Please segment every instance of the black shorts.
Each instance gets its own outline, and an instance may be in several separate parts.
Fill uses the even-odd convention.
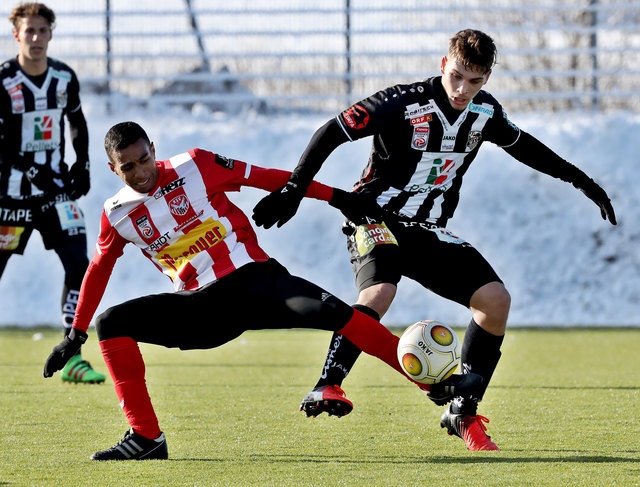
[[[0,252],[8,252],[14,254],[23,254],[29,239],[34,229],[39,231],[42,237],[45,248],[49,250],[59,247],[69,241],[81,240],[86,248],[86,230],[83,213],[76,202],[72,200],[65,194],[59,194],[55,196],[41,197],[33,197],[22,199],[6,198],[0,198]]]
[[[302,278],[291,275],[286,269],[273,258],[266,262],[258,262],[247,264],[225,276],[197,290],[153,295],[138,298],[110,308],[96,319],[96,328],[99,340],[126,336],[140,342],[184,349],[205,349],[217,347],[239,336],[246,330],[299,328],[311,328],[332,331],[336,331],[345,326],[353,314],[353,308],[320,287]]]
[[[378,224],[356,226],[352,224],[344,227],[358,290],[361,291],[376,284],[385,283],[397,284],[403,275],[412,279],[426,288],[443,297],[468,307],[473,293],[485,284],[496,281],[502,282],[492,267],[472,245],[456,236],[446,229],[416,222],[404,222],[394,221],[382,226]]]

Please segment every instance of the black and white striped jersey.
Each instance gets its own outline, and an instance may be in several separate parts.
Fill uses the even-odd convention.
[[[354,190],[373,192],[380,206],[404,219],[429,222],[444,226],[457,207],[462,179],[484,140],[505,148],[514,144],[520,136],[520,129],[509,121],[502,107],[492,95],[481,90],[463,111],[454,110],[449,104],[439,76],[415,83],[389,87],[351,106],[336,117],[339,124],[351,141],[373,135],[372,149],[368,163]]]
[[[29,182],[23,171],[15,166],[33,163],[47,166],[58,178],[53,179],[57,185],[63,186],[62,178],[67,172],[68,168],[64,161],[65,141],[65,115],[80,110],[79,85],[76,75],[70,67],[57,60],[48,58],[48,68],[44,74],[36,77],[28,76],[20,67],[16,59],[7,60],[0,67],[0,195],[18,198],[41,194],[40,190]]]

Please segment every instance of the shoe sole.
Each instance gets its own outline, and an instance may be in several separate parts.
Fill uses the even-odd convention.
[[[323,412],[325,412],[330,416],[344,417],[353,410],[353,406],[347,402],[334,399],[326,399],[319,401],[310,401],[303,404],[300,409],[301,411],[305,411],[307,417],[316,417]]]

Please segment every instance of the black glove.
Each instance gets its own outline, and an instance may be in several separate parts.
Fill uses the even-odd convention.
[[[374,196],[370,194],[366,193],[347,192],[334,187],[333,195],[328,204],[340,210],[344,216],[355,223],[360,223],[366,216],[379,221],[383,220],[382,208],[378,205]]]
[[[289,181],[285,186],[267,195],[258,202],[254,208],[252,217],[257,226],[263,226],[267,229],[277,223],[278,229],[294,216],[304,195],[304,191],[300,190],[295,182]]]
[[[582,180],[573,182],[574,187],[580,190],[600,208],[602,217],[605,220],[609,220],[613,225],[617,225],[615,214],[609,198],[605,191],[596,183],[590,178],[586,178]]]
[[[47,166],[33,163],[23,166],[23,170],[29,181],[42,191],[49,193],[58,193],[64,189],[55,183],[54,178],[60,177]]]
[[[90,165],[89,160],[83,163],[78,161],[71,166],[68,175],[70,191],[69,194],[71,199],[75,200],[76,199],[87,194],[90,189]]]
[[[69,359],[78,353],[82,345],[86,342],[88,335],[84,332],[78,329],[72,328],[67,336],[63,340],[61,343],[54,347],[44,366],[44,372],[43,374],[45,378],[52,377],[55,372],[62,369],[65,366]]]

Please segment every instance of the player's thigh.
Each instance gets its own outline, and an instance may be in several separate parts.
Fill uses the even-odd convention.
[[[417,231],[411,239],[402,240],[400,245],[403,251],[403,258],[402,271],[404,275],[418,282],[435,293],[443,297],[469,308],[471,296],[479,289],[486,284],[495,281],[502,282],[495,271],[486,259],[471,244],[441,228]]]

